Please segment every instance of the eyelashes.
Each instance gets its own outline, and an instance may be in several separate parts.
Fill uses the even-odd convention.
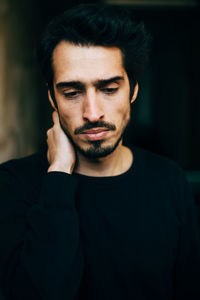
[[[65,98],[74,99],[72,98],[77,98],[83,94],[85,92],[81,91],[71,91],[73,92],[63,93],[63,94]],[[99,90],[101,91],[99,92],[101,92],[107,95],[111,95],[115,94],[118,90],[120,88],[103,88]]]

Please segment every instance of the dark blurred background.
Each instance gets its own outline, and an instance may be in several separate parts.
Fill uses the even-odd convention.
[[[149,62],[139,82],[140,89],[138,98],[132,107],[132,121],[125,135],[126,142],[145,148],[174,160],[183,168],[193,191],[197,204],[200,202],[200,33],[200,12],[198,0],[120,0],[94,1],[87,1],[87,3],[104,2],[128,5],[138,19],[143,19],[148,30],[152,35],[152,48]],[[69,1],[59,0],[55,1],[29,0],[0,0],[0,162],[16,157],[25,156],[41,149],[45,142],[47,129],[51,126],[51,109],[49,104],[45,84],[34,54],[42,32],[52,17],[66,9],[85,1]]]

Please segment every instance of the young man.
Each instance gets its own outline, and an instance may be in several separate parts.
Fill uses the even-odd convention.
[[[128,12],[120,7],[92,5],[80,5],[65,13],[49,24],[39,50],[39,59],[46,77],[49,99],[54,110],[53,117],[54,126],[47,131],[47,152],[8,162],[0,166],[1,199],[0,204],[0,242],[1,246],[0,281],[5,299],[40,299],[44,300],[59,299],[85,299],[89,300],[108,299],[167,300],[200,299],[200,253],[195,206],[182,172],[174,163],[146,151],[124,146],[122,142],[123,133],[130,119],[130,108],[137,96],[138,90],[137,78],[142,66],[146,59],[148,47],[148,37],[142,24],[136,23]]]

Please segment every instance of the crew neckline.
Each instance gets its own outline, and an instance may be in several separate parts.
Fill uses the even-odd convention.
[[[83,174],[75,173],[73,174],[76,178],[82,182],[87,182],[97,184],[112,184],[124,181],[125,180],[132,174],[134,175],[135,171],[135,170],[137,167],[137,152],[135,148],[129,146],[130,150],[132,151],[133,157],[133,161],[131,165],[128,170],[121,174],[112,176],[106,176],[102,177],[98,176],[90,176]]]

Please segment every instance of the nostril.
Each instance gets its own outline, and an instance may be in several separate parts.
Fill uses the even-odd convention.
[[[83,119],[91,122],[95,122],[103,119],[103,114],[100,114],[87,112],[83,114]]]
[[[89,106],[85,107],[83,114],[83,118],[88,120],[92,122],[97,121],[100,119],[102,119],[104,114],[101,108],[100,107],[96,107],[93,105],[91,106]]]

